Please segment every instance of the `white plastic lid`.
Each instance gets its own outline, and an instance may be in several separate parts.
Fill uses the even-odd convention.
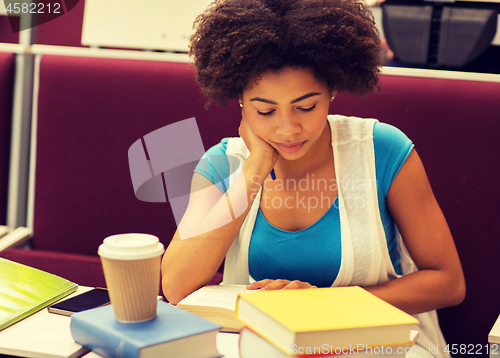
[[[129,233],[127,234],[120,234],[107,237],[99,247],[98,252],[99,256],[110,259],[121,260],[137,260],[151,258],[163,254],[164,250],[163,244],[159,242],[158,237],[149,234],[135,233]]]

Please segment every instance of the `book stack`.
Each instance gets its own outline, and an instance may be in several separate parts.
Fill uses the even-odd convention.
[[[156,318],[148,321],[135,323],[121,323],[115,319],[113,307],[109,305],[76,313],[71,316],[70,330],[75,341],[79,344],[106,358],[203,358],[220,357],[216,344],[216,335],[221,327],[206,320],[163,301],[158,301]]]
[[[323,357],[343,355],[404,357],[406,349],[414,343],[418,334],[415,330],[418,320],[359,287],[329,288],[245,292],[239,294],[236,305],[236,317],[246,326],[241,330],[240,343],[240,354],[241,358],[266,357]]]

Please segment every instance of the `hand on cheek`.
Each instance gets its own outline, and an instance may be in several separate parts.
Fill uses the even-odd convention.
[[[259,136],[253,131],[245,117],[244,113],[242,111],[242,119],[240,123],[239,130],[239,135],[244,141],[248,149],[252,153],[260,153],[266,157],[271,159],[273,165],[275,164],[278,158],[278,154],[276,150],[272,146]]]

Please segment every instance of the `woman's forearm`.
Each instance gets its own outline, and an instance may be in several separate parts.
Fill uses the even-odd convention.
[[[170,302],[175,303],[187,295],[210,281],[216,272],[238,232],[258,192],[262,186],[272,167],[272,163],[261,156],[251,154],[246,161],[242,171],[228,190],[212,207],[205,210],[197,210],[197,207],[203,206],[204,195],[203,190],[193,190],[188,209],[180,224],[176,233],[165,253],[162,264],[162,282],[163,292]]]
[[[462,302],[465,296],[465,282],[461,273],[445,272],[438,270],[424,269],[380,285],[365,287],[366,290],[389,303],[412,315],[437,309],[456,305]]]

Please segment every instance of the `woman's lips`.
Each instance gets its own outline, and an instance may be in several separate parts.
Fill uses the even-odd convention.
[[[276,142],[276,144],[281,151],[288,153],[292,153],[296,152],[301,149],[305,142]]]

